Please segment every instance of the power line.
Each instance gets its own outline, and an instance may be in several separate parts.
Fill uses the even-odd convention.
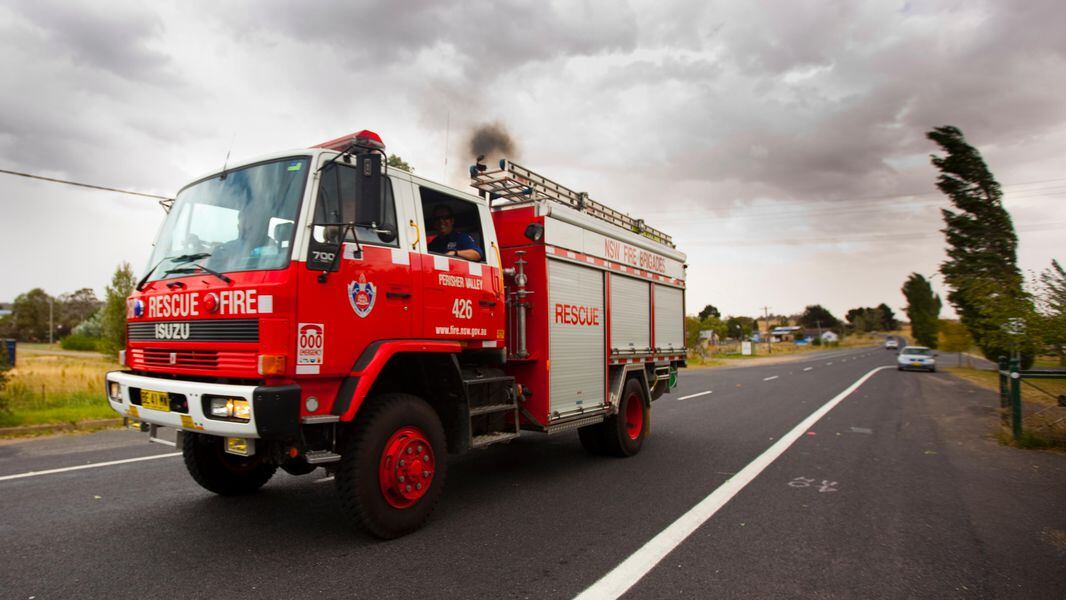
[[[92,189],[126,194],[150,198],[168,202],[173,201],[171,197],[126,190],[92,184],[54,178],[33,174],[14,171],[4,169],[0,169],[0,173],[14,175],[39,180]]]

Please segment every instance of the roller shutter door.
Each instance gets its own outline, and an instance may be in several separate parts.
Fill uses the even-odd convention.
[[[657,285],[654,287],[655,345],[658,349],[668,351],[678,351],[684,349],[683,312],[683,293],[681,289]]]
[[[598,270],[560,261],[549,260],[549,304],[550,364],[549,381],[552,418],[597,408],[603,404],[605,383],[604,273]]]
[[[648,282],[611,273],[610,299],[611,317],[610,329],[611,333],[610,340],[612,351],[629,352],[647,352],[650,348],[650,291]]]

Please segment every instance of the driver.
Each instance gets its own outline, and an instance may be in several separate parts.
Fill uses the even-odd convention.
[[[471,235],[454,230],[454,215],[450,207],[444,204],[439,204],[433,208],[432,223],[436,225],[437,235],[429,245],[428,249],[432,253],[459,257],[473,261],[482,261],[483,252]]]

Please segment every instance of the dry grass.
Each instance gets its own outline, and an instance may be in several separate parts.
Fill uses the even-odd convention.
[[[83,420],[106,418],[118,416],[109,408],[104,395],[104,376],[107,371],[120,368],[117,363],[101,356],[80,356],[76,357],[25,353],[18,356],[18,366],[8,372],[9,380],[3,391],[0,391],[0,406],[6,406],[6,411],[0,411],[0,427],[50,423],[75,423]]]
[[[1066,393],[1066,379],[1060,380],[1033,379],[1035,380],[1024,380],[1022,386],[1022,399],[1025,403],[1042,406],[1049,406],[1057,404],[1056,396]],[[999,392],[998,372],[994,371],[980,370],[968,368],[949,367],[943,369],[954,375],[990,390]],[[1045,389],[1048,393],[1040,391]]]

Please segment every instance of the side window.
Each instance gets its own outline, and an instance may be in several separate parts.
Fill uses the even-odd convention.
[[[426,220],[425,227],[427,234],[428,249],[430,253],[453,256],[484,263],[486,258],[484,239],[478,207],[475,203],[425,187],[420,186],[419,191],[423,214]]]
[[[328,223],[332,224],[355,223],[359,242],[368,244],[398,247],[396,233],[398,229],[392,184],[389,178],[383,178],[383,191],[381,204],[382,223],[371,222],[367,216],[359,214],[361,206],[365,212],[377,212],[368,210],[371,200],[360,202],[356,193],[356,170],[351,166],[335,163],[321,173],[318,197],[314,219],[316,223]],[[355,241],[351,231],[346,232],[345,241]]]

